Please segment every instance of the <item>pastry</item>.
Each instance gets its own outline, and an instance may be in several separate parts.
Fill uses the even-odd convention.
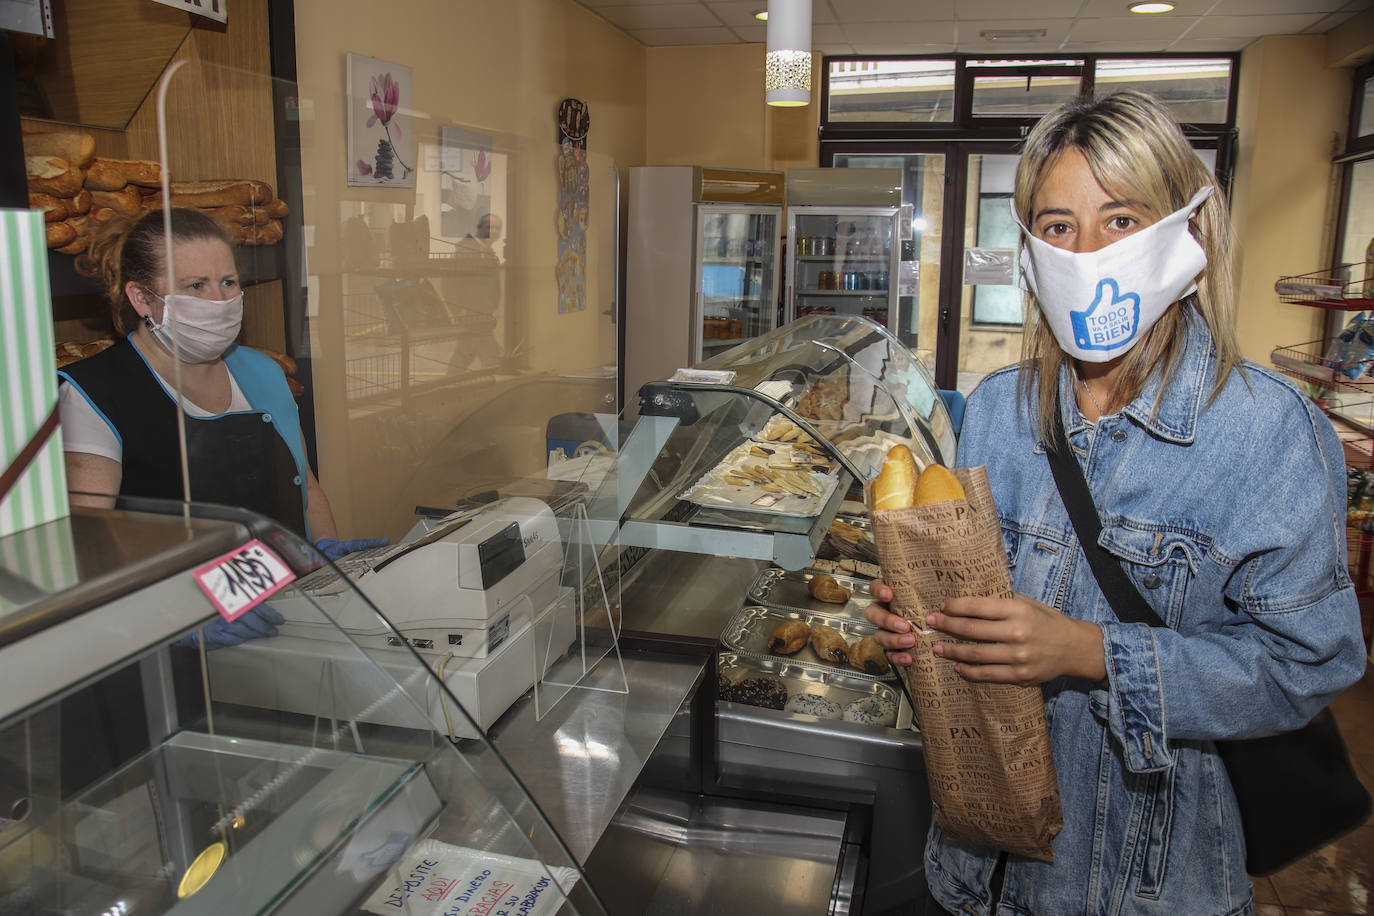
[[[869,635],[858,640],[850,646],[848,657],[850,665],[867,673],[875,675],[883,675],[888,673],[890,666],[886,653],[873,636]]]
[[[827,719],[840,719],[843,711],[840,705],[829,699],[813,694],[802,693],[794,695],[788,699],[784,707],[784,711],[809,715]]]
[[[851,591],[841,586],[835,578],[827,574],[819,574],[811,577],[808,583],[808,590],[812,597],[823,602],[837,604],[845,604],[851,596]]]
[[[847,705],[843,712],[843,719],[850,722],[891,727],[895,725],[897,709],[895,701],[889,698],[877,696],[868,696],[856,700]]]
[[[787,689],[777,677],[761,675],[745,678],[733,685],[723,699],[744,704],[780,710],[784,708],[787,700]]]
[[[792,619],[783,622],[773,629],[768,641],[768,651],[774,654],[790,655],[804,647],[811,636],[811,629],[804,621]]]
[[[848,664],[848,645],[842,635],[835,629],[827,625],[820,624],[811,627],[811,644],[816,653],[821,659],[838,664]]]

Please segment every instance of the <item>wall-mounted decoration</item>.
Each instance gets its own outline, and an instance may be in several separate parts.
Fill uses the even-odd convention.
[[[347,121],[348,185],[352,187],[384,187],[411,188],[415,187],[416,143],[413,127],[413,80],[410,68],[358,54],[348,53],[348,116]]]
[[[558,236],[558,256],[556,267],[558,290],[558,310],[560,314],[586,309],[586,233],[589,204],[589,170],[586,160],[587,135],[589,127],[589,109],[585,102],[570,98],[561,101],[557,115],[559,146],[557,166],[558,190],[558,210],[556,217]]]
[[[440,232],[446,238],[485,237],[482,232],[489,232],[491,226],[483,225],[483,218],[492,213],[492,177],[494,161],[491,136],[451,126],[441,126],[439,147],[435,165],[440,173],[441,209]]]

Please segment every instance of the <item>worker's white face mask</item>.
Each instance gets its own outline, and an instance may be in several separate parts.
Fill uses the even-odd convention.
[[[1188,219],[1213,190],[1210,186],[1200,189],[1185,206],[1146,228],[1098,250],[1081,253],[1060,249],[1034,236],[1020,219],[1013,204],[1013,217],[1025,232],[1020,257],[1023,286],[1035,294],[1043,315],[1064,353],[1084,362],[1106,362],[1129,351],[1172,304],[1196,290],[1196,279],[1208,262],[1205,252],[1189,231]]]
[[[234,343],[241,329],[243,313],[243,293],[226,300],[211,300],[183,294],[169,294],[166,298],[149,293],[164,303],[164,313],[162,322],[154,322],[151,315],[143,320],[155,337],[169,352],[176,354],[186,363],[206,363],[218,358]],[[177,335],[174,346],[173,331]]]

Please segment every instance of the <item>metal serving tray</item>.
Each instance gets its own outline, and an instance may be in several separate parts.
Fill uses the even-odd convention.
[[[869,580],[850,575],[832,574],[838,583],[852,593],[849,600],[843,605],[819,601],[810,595],[809,584],[812,577],[822,574],[811,570],[785,570],[773,567],[761,571],[748,588],[747,597],[749,601],[775,608],[800,611],[804,613],[864,622],[864,610],[874,601],[868,590]],[[766,652],[766,642],[761,648],[745,650]],[[868,624],[863,636],[873,631],[873,627]]]
[[[876,627],[859,618],[837,616],[810,612],[801,609],[747,605],[735,613],[721,634],[721,642],[736,652],[758,655],[762,657],[796,661],[868,680],[894,680],[897,673],[890,667],[885,675],[873,675],[859,669],[833,663],[818,656],[809,642],[798,651],[789,655],[776,655],[769,652],[768,641],[774,629],[787,620],[798,619],[809,625],[826,625],[838,630],[848,644],[875,632]]]
[[[808,694],[828,700],[840,707],[841,714],[855,702],[876,700],[884,704],[892,704],[896,711],[895,718],[886,726],[910,730],[912,726],[912,711],[894,686],[856,672],[846,673],[832,666],[828,667],[798,661],[791,657],[770,656],[736,652],[720,652],[717,661],[718,674],[733,683],[749,677],[766,676],[778,679],[787,690],[789,700],[800,694]],[[806,715],[789,711],[789,715]]]

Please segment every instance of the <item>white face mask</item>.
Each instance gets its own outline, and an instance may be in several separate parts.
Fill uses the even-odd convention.
[[[1106,362],[1127,352],[1173,303],[1196,290],[1196,279],[1208,262],[1205,252],[1188,230],[1188,219],[1213,190],[1205,186],[1182,208],[1147,227],[1096,251],[1080,253],[1060,249],[1034,236],[1021,220],[1013,205],[1013,217],[1026,234],[1020,257],[1023,286],[1035,294],[1043,314],[1064,353],[1084,362]]]
[[[165,304],[163,322],[157,323],[148,315],[144,320],[156,339],[170,352],[179,355],[182,361],[188,363],[207,363],[219,357],[235,342],[241,328],[243,312],[243,293],[226,300],[211,300],[183,294],[170,294],[164,298],[149,293]],[[174,346],[173,331],[177,336]]]

